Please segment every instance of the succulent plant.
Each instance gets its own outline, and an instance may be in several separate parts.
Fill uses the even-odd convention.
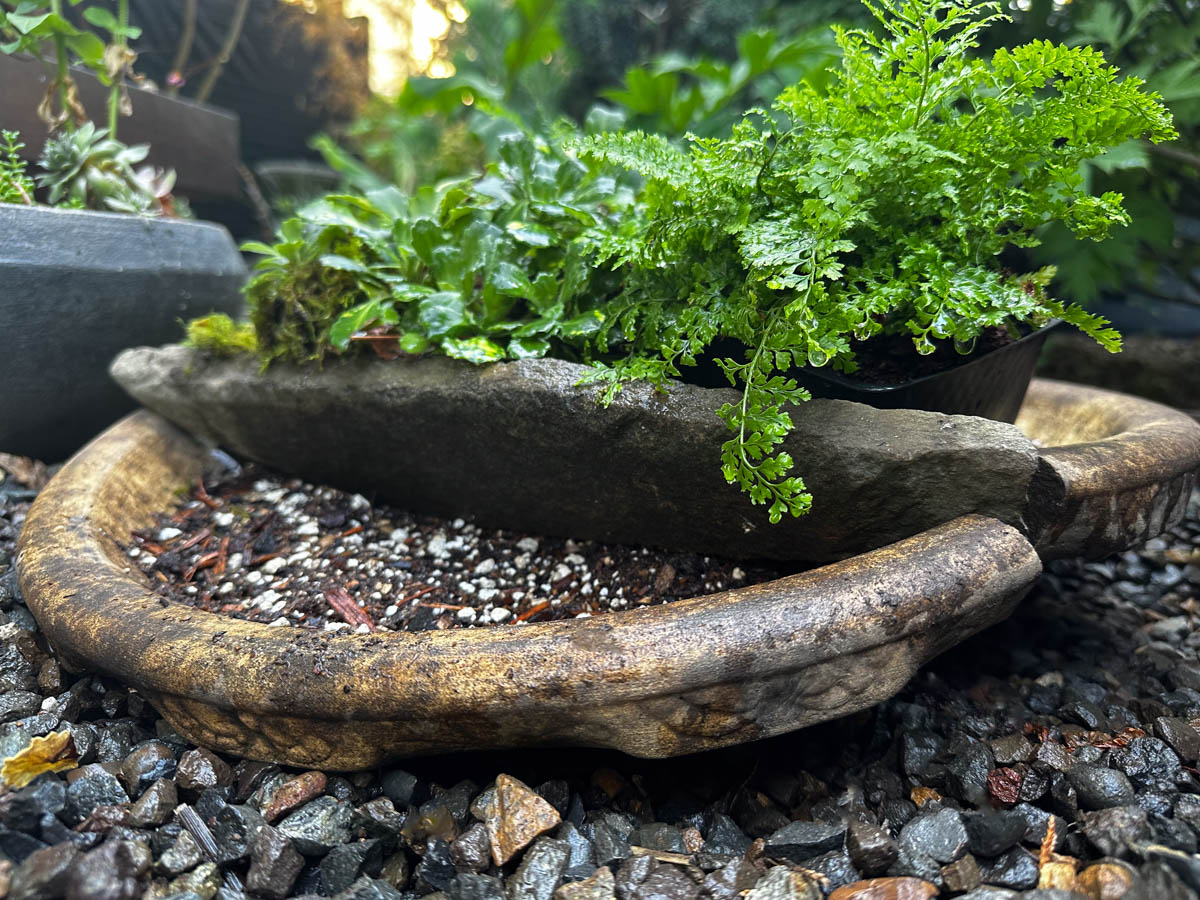
[[[49,203],[83,208],[154,215],[173,214],[171,191],[175,177],[174,172],[158,170],[151,166],[135,167],[144,161],[149,151],[148,145],[128,146],[110,137],[107,129],[98,129],[89,121],[75,130],[60,132],[47,140],[38,164],[44,172],[37,176],[38,187],[47,189]]]

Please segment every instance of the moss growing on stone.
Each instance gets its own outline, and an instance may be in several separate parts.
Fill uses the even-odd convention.
[[[252,282],[246,292],[250,304],[252,328],[257,337],[257,350],[265,366],[276,360],[321,362],[331,349],[329,329],[342,312],[365,299],[353,273],[328,267],[313,261],[293,264],[288,276]]]
[[[227,314],[213,314],[188,321],[185,344],[215,355],[228,357],[245,353],[255,354],[258,348],[254,327],[249,323],[233,321]]]

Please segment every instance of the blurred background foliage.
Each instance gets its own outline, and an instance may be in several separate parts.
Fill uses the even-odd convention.
[[[406,190],[479,169],[494,154],[500,134],[517,126],[545,135],[566,124],[586,130],[634,127],[682,139],[688,132],[704,136],[724,133],[746,108],[765,103],[785,85],[803,78],[822,90],[836,52],[828,27],[833,22],[872,28],[869,12],[852,0],[627,0],[428,0],[449,24],[422,71],[410,75],[395,97],[373,96],[355,121],[335,137],[319,135],[313,144],[350,186],[364,189],[394,182]],[[1176,119],[1180,140],[1159,147],[1135,141],[1083,166],[1094,191],[1121,190],[1134,223],[1102,242],[1079,241],[1060,228],[1047,231],[1043,246],[1012,264],[1032,269],[1051,262],[1058,267],[1057,293],[1092,306],[1200,306],[1200,4],[1188,0],[1010,0],[1006,10],[1013,20],[989,31],[983,53],[1040,38],[1097,47],[1125,73],[1141,77],[1166,100]]]

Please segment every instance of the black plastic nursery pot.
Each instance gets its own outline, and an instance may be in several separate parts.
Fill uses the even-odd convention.
[[[1059,322],[1054,321],[1017,340],[989,352],[973,355],[960,364],[932,374],[895,384],[876,384],[845,376],[825,368],[799,367],[788,374],[815,397],[853,401],[884,409],[918,409],[953,415],[971,415],[1009,423],[1015,422],[1046,339]]]

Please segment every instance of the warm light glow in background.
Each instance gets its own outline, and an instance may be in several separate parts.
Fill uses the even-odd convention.
[[[352,17],[361,16],[369,19],[369,70],[370,86],[375,92],[390,96],[398,92],[408,74],[421,73],[436,77],[447,77],[455,71],[449,61],[435,58],[437,45],[448,33],[451,23],[466,21],[466,9],[458,2],[447,5],[445,14],[425,0],[345,0],[345,15]]]

